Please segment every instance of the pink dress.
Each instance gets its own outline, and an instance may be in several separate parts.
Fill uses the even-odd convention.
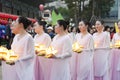
[[[120,49],[112,49],[111,54],[111,62],[110,60],[111,64],[111,80],[120,80]],[[112,40],[112,44],[114,45],[116,41],[118,41],[119,40],[120,42],[120,35],[117,33],[115,33]]]
[[[48,59],[43,57],[37,56],[35,58],[35,63],[34,67],[35,71],[34,70],[35,75],[34,73],[35,77],[35,80],[49,80],[50,76],[50,69],[48,69],[52,66],[51,62],[52,61]],[[49,35],[45,33],[41,34],[43,35],[39,35],[37,34],[34,39],[36,45],[37,44],[41,44],[47,46],[45,47],[49,47],[49,46],[51,43],[51,39]]]
[[[110,49],[110,37],[108,33],[104,32],[103,32],[99,34],[97,33],[96,32],[93,36],[94,40],[94,44],[97,46],[95,46],[94,61],[94,79],[97,80],[110,80],[110,76],[109,73],[110,75],[109,70],[109,63]]]
[[[69,63],[70,58],[72,53],[72,46],[71,41],[68,35],[63,35],[65,36],[58,37],[58,35],[56,35],[53,40],[52,44],[51,45],[58,51],[55,55],[59,58],[57,59],[52,59],[52,64],[53,64],[51,69],[52,71],[51,70],[51,75],[49,80],[71,80],[70,72]]]
[[[72,80],[93,80],[94,79],[93,68],[93,54],[94,44],[93,39],[91,34],[87,33],[86,35],[82,36],[82,33],[78,33],[76,36],[75,41],[79,42],[80,45],[84,47],[83,52],[79,53],[81,54],[75,53],[73,53],[72,60],[73,60],[72,65],[72,71],[71,72]]]
[[[14,64],[16,65],[11,65],[13,66],[7,64],[4,62],[2,62],[2,77],[3,79],[1,80],[33,80],[34,76],[33,72],[34,60],[34,53],[35,55],[34,46],[34,42],[32,37],[30,36],[32,35],[27,34],[19,40],[18,39],[19,34],[17,35],[16,35],[13,41],[12,45],[12,49],[15,53],[19,55],[19,60]]]

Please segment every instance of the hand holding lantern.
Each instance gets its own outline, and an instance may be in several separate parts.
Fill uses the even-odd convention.
[[[72,45],[72,49],[74,52],[81,53],[83,49],[83,45],[82,47],[78,42],[76,42]]]
[[[6,63],[12,65],[16,64],[15,63],[18,59],[19,58],[17,54],[16,54],[11,50],[9,50],[9,54],[8,54]]]
[[[46,53],[45,57],[48,58],[55,58],[55,54],[57,53],[57,49],[56,51],[52,46],[50,48],[49,46],[46,50]]]
[[[120,49],[120,41],[116,41],[114,45],[114,47]]]
[[[6,60],[7,52],[8,54],[8,49],[4,47],[1,46],[0,49],[0,60],[6,61],[4,60]]]
[[[35,48],[36,54],[39,56],[45,56],[46,52],[46,49],[45,45],[36,45]]]

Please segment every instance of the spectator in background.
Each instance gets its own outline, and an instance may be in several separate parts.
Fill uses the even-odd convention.
[[[5,27],[7,26],[3,25],[0,24],[0,46],[2,43],[3,39],[5,39]]]
[[[1,34],[2,32],[0,29],[0,45],[1,47],[2,38]]]
[[[71,27],[69,36],[71,39],[73,44],[75,38],[76,32],[76,27]]]
[[[108,26],[105,26],[104,31],[110,32],[110,26],[106,25]]]
[[[5,33],[6,31],[5,35],[6,33],[6,39],[7,43],[6,47],[9,49],[11,49],[11,41],[12,35],[11,31],[10,26],[12,23],[13,19],[9,18],[8,21],[8,25],[7,23],[6,28]]]
[[[111,27],[110,30],[110,35],[112,41],[113,36],[115,33],[116,32],[114,27]]]
[[[53,27],[51,26],[50,25],[47,29],[47,31],[49,35],[51,38],[52,39],[55,35],[53,31]]]

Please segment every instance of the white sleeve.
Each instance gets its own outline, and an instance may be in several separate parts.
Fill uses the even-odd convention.
[[[94,44],[93,37],[90,37],[89,39],[89,43],[87,47],[87,49],[93,50],[94,48]]]
[[[44,40],[46,47],[49,47],[51,43],[51,38],[48,36],[46,36]]]
[[[106,48],[110,48],[110,34],[105,33],[107,34],[106,35],[104,43],[104,47]]]
[[[67,58],[72,56],[72,44],[70,40],[68,38],[68,40],[64,42],[62,54],[57,56],[56,56],[59,60],[59,58],[62,59]]]
[[[32,38],[29,38],[27,42],[27,46],[26,44],[24,53],[25,54],[23,58],[22,56],[19,60],[28,60],[34,58],[35,54],[34,46],[34,42]]]
[[[112,45],[113,47],[115,44],[115,39],[116,33],[114,36],[113,34]]]

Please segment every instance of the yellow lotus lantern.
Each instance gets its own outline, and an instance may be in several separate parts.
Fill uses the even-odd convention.
[[[51,46],[46,49],[46,53],[45,57],[47,58],[51,58],[55,57],[55,54],[59,51],[56,50]]]
[[[36,44],[38,45],[35,45],[35,50],[37,55],[40,56],[45,56],[46,52],[46,48],[45,45],[39,44],[41,45]]]
[[[10,53],[9,60],[13,60],[14,61],[18,60],[19,55],[18,57],[18,55],[13,52],[15,51],[9,50],[9,55]]]
[[[97,48],[97,44],[95,42],[94,47]]]
[[[19,56],[18,55],[13,52],[15,51],[9,50],[9,55],[8,53],[6,63],[9,64],[14,64],[14,62],[18,60]]]
[[[120,41],[119,40],[115,42],[114,47],[116,48],[120,48]]]
[[[82,47],[78,42],[76,42],[72,45],[72,49],[74,52],[81,53],[83,49],[83,45]]]
[[[7,52],[8,54],[8,49],[4,47],[1,46],[0,49],[0,59],[2,60],[6,60]]]
[[[111,42],[110,44],[110,48],[113,48],[113,44]]]

